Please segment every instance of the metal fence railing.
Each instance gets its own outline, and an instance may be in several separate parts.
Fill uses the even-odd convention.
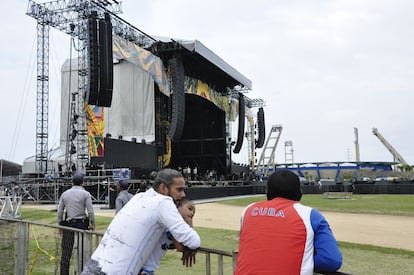
[[[53,274],[60,274],[60,268],[62,257],[62,251],[65,247],[62,248],[62,230],[67,230],[74,233],[74,242],[69,269],[69,274],[80,274],[85,263],[90,257],[97,246],[103,235],[102,233],[82,230],[74,228],[40,223],[15,219],[0,218],[0,274],[17,274],[21,275],[30,274],[36,275]],[[205,254],[205,275],[215,274],[222,275],[226,273],[225,270],[230,270],[234,272],[237,256],[237,252],[230,252],[201,247],[199,253]]]
[[[232,268],[233,274],[236,266],[237,256],[238,253],[234,251],[230,252],[213,249],[200,247],[199,251],[204,254],[205,254],[206,260],[206,275],[216,274],[221,275],[225,274],[224,273],[224,257],[228,257],[231,258],[232,264]],[[216,255],[218,260],[217,265],[217,272],[212,272],[212,265],[211,256],[213,256]]]
[[[69,268],[71,274],[80,274],[84,264],[90,257],[102,237],[102,233],[80,230],[72,228],[13,219],[8,219],[0,218],[0,274],[17,274],[21,275],[28,274],[59,274],[62,253],[62,249],[67,249],[61,244],[63,230],[67,230],[73,233],[74,241]]]

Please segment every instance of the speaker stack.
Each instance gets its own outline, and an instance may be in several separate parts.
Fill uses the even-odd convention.
[[[172,86],[172,95],[171,93],[172,107],[171,122],[169,130],[167,136],[174,142],[180,141],[182,134],[184,126],[185,114],[185,102],[184,79],[184,69],[182,57],[178,55],[169,60],[169,65],[171,74]]]
[[[241,93],[239,93],[239,102],[238,127],[238,134],[236,144],[233,151],[235,153],[239,153],[241,149],[243,143],[245,126],[245,99],[243,94]]]
[[[99,72],[98,44],[97,25],[97,11],[93,11],[89,16],[88,21],[88,31],[89,37],[88,41],[89,57],[89,62],[88,66],[89,70],[88,77],[88,87],[86,91],[86,97],[85,99],[88,104],[92,105],[96,105],[98,100]]]
[[[92,11],[88,19],[88,31],[89,37],[88,41],[89,55],[89,83],[85,100],[88,104],[106,107],[111,107],[113,88],[113,65],[112,42],[112,26],[109,13],[105,13],[104,19],[98,19],[96,11]]]
[[[256,148],[262,148],[264,144],[265,140],[265,124],[264,115],[264,111],[262,107],[261,106],[258,110],[257,117],[258,134],[258,138],[256,142]]]

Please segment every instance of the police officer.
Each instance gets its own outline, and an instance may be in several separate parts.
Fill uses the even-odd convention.
[[[57,220],[59,225],[71,227],[86,230],[95,230],[95,220],[91,194],[83,188],[83,174],[78,172],[74,174],[72,179],[73,185],[71,188],[62,193],[59,202],[57,213]],[[74,242],[74,232],[69,230],[63,230],[62,245],[61,268],[61,275],[65,275],[69,274],[70,258],[71,258]],[[85,209],[88,211],[86,215]]]

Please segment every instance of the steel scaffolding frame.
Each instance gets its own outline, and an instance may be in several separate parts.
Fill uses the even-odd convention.
[[[104,18],[104,14],[109,14],[113,28],[113,33],[147,49],[156,40],[125,21],[115,14],[121,13],[121,2],[114,0],[59,0],[39,4],[33,1],[29,0],[26,14],[37,20],[37,104],[36,127],[36,169],[38,174],[46,174],[48,170],[48,130],[49,88],[49,30],[51,26],[78,40],[78,90],[72,93],[70,97],[68,129],[65,163],[68,170],[72,163],[76,163],[76,170],[84,171],[85,167],[89,160],[88,138],[87,134],[84,97],[88,84],[89,65],[88,60],[89,55],[88,42],[89,37],[87,20],[92,11],[96,11],[99,18]],[[69,136],[73,129],[77,131],[76,136]],[[71,159],[76,151],[76,160]],[[71,150],[73,145],[75,150]]]
[[[48,134],[48,110],[49,88],[49,27],[45,21],[47,20],[40,20],[37,25],[37,94],[36,101],[37,99],[36,129],[36,154],[35,158],[36,162],[36,169],[38,173],[40,172],[47,171]]]
[[[275,153],[280,137],[283,128],[282,125],[272,125],[271,129],[267,138],[259,159],[258,164],[256,168],[260,175],[264,176],[268,176],[272,172],[274,171],[275,167]]]

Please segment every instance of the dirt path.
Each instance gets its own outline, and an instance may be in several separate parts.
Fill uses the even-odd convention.
[[[387,215],[362,214],[327,212],[323,212],[331,227],[337,240],[342,241],[405,249],[414,251],[414,217],[393,216]],[[199,227],[216,228],[235,230],[239,230],[240,218],[243,207],[233,206],[216,203],[205,203],[196,205],[196,214],[194,218],[194,225]]]

